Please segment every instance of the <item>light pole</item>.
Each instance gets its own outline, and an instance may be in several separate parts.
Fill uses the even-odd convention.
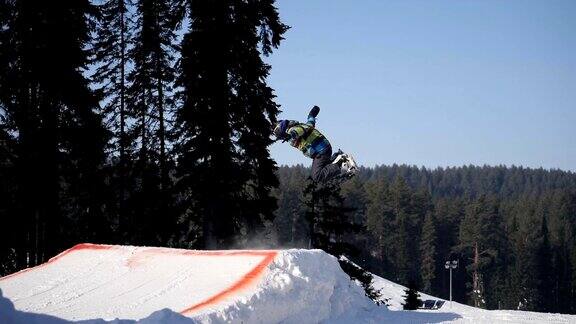
[[[450,308],[452,308],[452,270],[458,267],[458,262],[457,260],[453,260],[451,261],[446,261],[445,266],[446,269],[449,269],[450,273]]]

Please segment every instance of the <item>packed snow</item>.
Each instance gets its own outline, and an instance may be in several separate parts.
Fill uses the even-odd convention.
[[[0,323],[33,323],[51,324],[74,323],[92,324],[109,323],[125,324],[140,323],[150,324],[167,323],[183,324],[198,323],[473,323],[576,323],[576,316],[513,311],[487,311],[456,303],[446,303],[438,310],[401,311],[405,287],[375,276],[374,286],[379,289],[388,306],[378,306],[365,296],[361,287],[350,279],[341,269],[336,258],[320,250],[296,250],[198,251],[158,248],[81,244],[67,251],[44,264],[0,279]],[[439,299],[432,296],[422,295],[423,299]]]
[[[576,315],[556,314],[521,311],[507,310],[487,310],[481,309],[455,302],[446,301],[439,310],[419,310],[415,312],[431,314],[444,312],[447,313],[457,314],[458,318],[447,322],[454,323],[487,323],[485,324],[497,323],[576,323]],[[373,287],[380,290],[382,295],[381,297],[382,301],[387,301],[388,309],[393,313],[402,309],[402,305],[404,298],[406,287],[380,277],[374,276]],[[443,299],[422,293],[420,293],[421,300],[443,300]],[[429,323],[434,321],[425,321]]]

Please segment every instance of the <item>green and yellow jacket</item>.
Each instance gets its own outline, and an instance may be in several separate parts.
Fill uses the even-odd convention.
[[[289,144],[303,152],[305,156],[313,158],[325,152],[330,148],[330,144],[326,137],[315,128],[315,118],[311,116],[308,117],[308,122],[304,124],[297,121],[290,120],[288,124],[286,132],[289,137]]]

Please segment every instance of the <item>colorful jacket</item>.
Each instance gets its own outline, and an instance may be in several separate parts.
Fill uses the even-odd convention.
[[[326,152],[331,145],[324,135],[319,132],[315,127],[315,117],[309,116],[306,124],[290,120],[286,132],[289,137],[289,144],[303,152],[306,157],[314,158],[320,154]]]

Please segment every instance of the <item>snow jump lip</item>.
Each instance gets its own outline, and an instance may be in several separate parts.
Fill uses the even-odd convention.
[[[233,281],[225,287],[198,301],[193,302],[183,308],[173,310],[185,315],[189,316],[209,306],[214,306],[224,301],[228,298],[256,285],[264,273],[270,263],[273,262],[278,252],[277,250],[191,250],[164,248],[147,247],[129,247],[137,250],[124,261],[124,266],[130,268],[137,268],[144,264],[151,258],[158,256],[201,257],[219,258],[228,257],[239,257],[262,258],[246,272],[240,275],[238,279]],[[0,278],[0,284],[19,277],[28,273],[37,272],[48,266],[57,264],[76,252],[81,251],[109,251],[120,250],[128,248],[124,246],[106,245],[100,244],[82,243],[76,245],[52,258],[45,263]]]

